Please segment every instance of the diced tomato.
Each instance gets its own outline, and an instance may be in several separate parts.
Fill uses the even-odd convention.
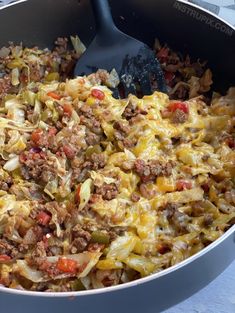
[[[4,255],[0,255],[0,262],[3,263],[11,260],[11,257],[7,255],[3,254]]]
[[[64,145],[62,149],[63,149],[63,151],[68,159],[73,159],[75,157],[76,153],[75,149],[71,147],[68,145]]]
[[[64,114],[68,115],[70,117],[72,114],[73,108],[71,104],[67,103],[66,102],[63,106],[63,108]]]
[[[177,180],[176,187],[178,191],[180,191],[188,189],[191,189],[192,187],[192,183],[188,181],[183,180],[179,180],[178,182]]]
[[[232,149],[234,149],[235,147],[235,138],[230,137],[226,139],[226,142],[228,146]]]
[[[27,75],[23,73],[20,75],[20,81],[25,84],[28,83],[28,75]]]
[[[33,142],[37,144],[43,134],[43,130],[39,128],[35,130],[34,130],[31,135],[31,138]]]
[[[165,47],[164,48],[163,46],[157,54],[158,59],[159,58],[161,62],[165,62],[167,60],[169,53],[169,48]]]
[[[43,211],[42,211],[40,212],[39,212],[36,218],[39,224],[44,225],[42,226],[48,225],[51,219],[51,216],[47,213]]]
[[[163,243],[159,243],[157,246],[157,250],[160,254],[164,254],[170,251],[170,250],[169,246]]]
[[[54,136],[57,132],[57,129],[55,127],[51,127],[50,129],[49,127],[48,134],[49,138],[50,136]]]
[[[66,258],[59,258],[56,266],[59,271],[66,273],[76,273],[78,269],[78,264],[75,260]]]
[[[178,109],[182,111],[187,114],[189,112],[188,105],[186,103],[182,102],[174,102],[170,104],[168,108],[171,112],[175,112]]]
[[[63,97],[59,95],[55,92],[51,91],[52,92],[48,92],[47,95],[52,98],[56,100],[59,100]]]
[[[78,202],[80,202],[80,195],[81,185],[78,185],[75,196],[75,200]]]
[[[165,77],[165,79],[168,84],[175,78],[175,74],[172,72],[170,72],[166,71],[164,75]]]
[[[105,96],[104,92],[98,89],[92,89],[91,94],[92,96],[100,100],[103,100]]]
[[[205,182],[205,184],[204,182],[201,186],[204,191],[204,192],[208,193],[210,189],[210,188],[209,184]]]

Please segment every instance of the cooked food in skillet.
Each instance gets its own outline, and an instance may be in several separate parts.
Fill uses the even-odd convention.
[[[76,50],[71,51],[66,47],[67,41],[60,38],[54,51],[24,48],[12,45],[0,49],[1,69],[0,89],[1,93],[0,116],[0,283],[6,287],[38,291],[66,291],[90,289],[112,286],[134,280],[165,269],[193,255],[221,236],[235,221],[235,192],[234,188],[235,158],[234,119],[235,111],[235,91],[232,87],[225,96],[214,93],[210,100],[208,94],[212,81],[211,73],[205,63],[191,62],[189,57],[183,58],[164,46],[156,45],[156,51],[164,69],[171,99],[167,95],[157,92],[139,99],[131,94],[127,99],[114,99],[110,88],[119,82],[114,70],[109,74],[102,70],[87,77],[69,78],[74,62],[85,49],[77,37],[72,39]]]

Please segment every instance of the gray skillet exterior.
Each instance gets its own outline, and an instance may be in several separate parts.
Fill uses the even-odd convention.
[[[160,312],[185,299],[205,286],[223,271],[235,258],[235,226],[233,226],[222,237],[199,253],[175,266],[153,275],[130,283],[109,288],[82,292],[60,293],[39,293],[7,289],[0,286],[0,313],[87,313],[155,313]],[[207,60],[214,73],[214,88],[222,92],[230,86],[235,85],[235,32],[232,27],[205,11],[182,1],[161,0],[110,0],[115,21],[120,28],[131,35],[151,45],[155,36],[167,42],[176,49]],[[22,42],[27,45],[38,45],[42,47],[50,47],[54,39],[59,36],[67,36],[77,33],[86,44],[90,42],[95,34],[94,23],[88,0],[27,0],[0,10],[0,47],[9,41]],[[209,23],[201,22],[201,15],[221,26],[220,31]],[[229,30],[230,35],[226,33],[225,29]]]

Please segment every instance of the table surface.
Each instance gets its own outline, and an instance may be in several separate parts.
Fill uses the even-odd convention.
[[[163,312],[166,313],[235,313],[235,262],[233,262],[219,277],[212,282],[206,287],[194,295],[183,302]],[[222,18],[226,20],[231,24],[235,26],[235,0],[188,0],[195,4],[200,5],[218,15]],[[15,1],[7,0],[0,0],[0,6]]]

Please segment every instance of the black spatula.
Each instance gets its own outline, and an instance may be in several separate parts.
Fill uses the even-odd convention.
[[[122,89],[122,96],[128,96],[129,93],[135,94],[140,92],[142,95],[151,94],[152,90],[151,84],[151,80],[155,80],[157,83],[157,89],[162,92],[167,92],[164,76],[161,67],[152,50],[145,44],[121,32],[115,25],[112,18],[108,2],[107,0],[90,0],[94,13],[97,29],[97,34],[88,48],[76,64],[75,72],[75,76],[88,75],[94,72],[98,69],[103,69],[110,71],[114,68],[119,75]],[[119,93],[115,90],[116,95]]]

